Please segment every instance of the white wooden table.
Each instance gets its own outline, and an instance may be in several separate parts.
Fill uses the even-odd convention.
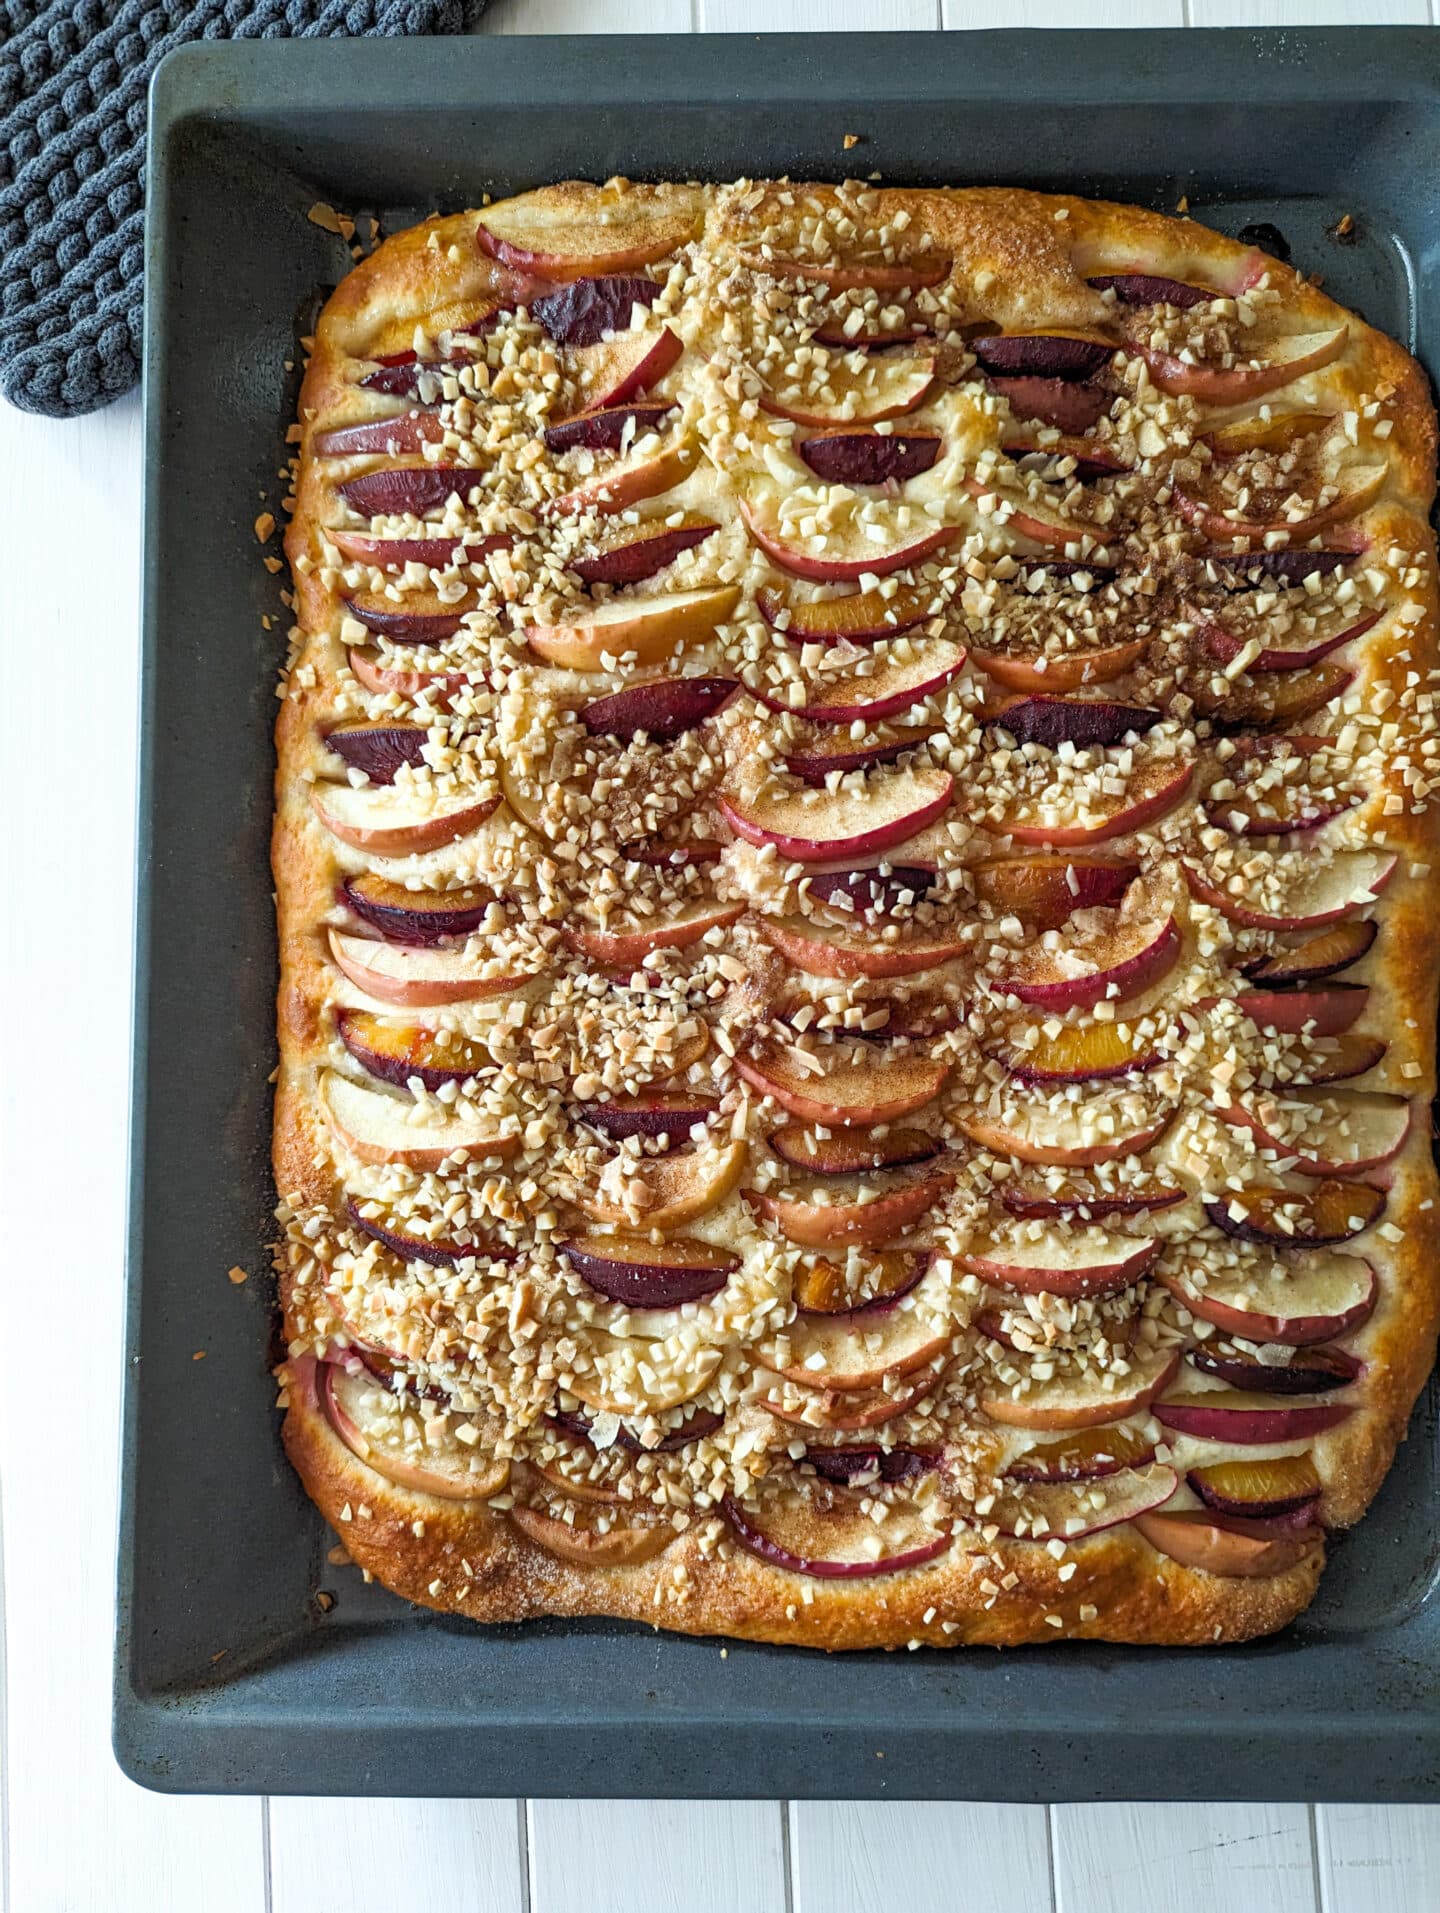
[[[0,881],[4,937],[7,1358],[0,1398],[4,1560],[0,1705],[6,1763],[0,1823],[10,1913],[387,1913],[400,1906],[463,1913],[1106,1913],[1252,1913],[1436,1913],[1440,1906],[1440,1808],[1260,1806],[1017,1806],[746,1802],[416,1801],[160,1798],[125,1782],[110,1757],[108,1726],[126,1118],[140,472],[140,410],[134,397],[87,420],[56,425],[0,409],[0,522],[9,527],[0,660],[5,785],[13,802]],[[933,30],[988,25],[1440,24],[1437,0],[989,0],[493,0],[487,31],[758,30],[852,27]],[[80,1336],[56,1355],[48,1339],[60,1296]],[[89,1171],[79,1202],[71,1192],[72,1165],[83,1148]]]

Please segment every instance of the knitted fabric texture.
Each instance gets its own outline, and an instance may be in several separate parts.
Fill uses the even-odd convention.
[[[59,416],[79,415],[104,405],[134,385],[140,375],[143,301],[143,182],[147,87],[156,65],[172,47],[196,39],[395,35],[460,32],[483,0],[149,0],[0,0],[0,392],[22,410]]]

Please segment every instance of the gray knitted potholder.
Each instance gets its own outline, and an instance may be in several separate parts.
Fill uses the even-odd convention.
[[[147,87],[155,66],[172,47],[196,39],[395,35],[460,32],[485,0],[193,0],[0,0],[0,392],[27,412],[74,416],[105,405],[135,384],[140,374],[143,295],[143,178]]]

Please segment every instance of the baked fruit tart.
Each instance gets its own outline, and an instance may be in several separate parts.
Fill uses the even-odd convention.
[[[1181,218],[1020,190],[564,184],[400,232],[355,268],[319,318],[301,393],[290,554],[297,620],[281,688],[274,862],[282,953],[276,1129],[286,1449],[352,1561],[408,1600],[486,1621],[598,1613],[680,1630],[826,1647],[1246,1639],[1286,1624],[1314,1595],[1330,1535],[1357,1522],[1384,1476],[1435,1354],[1440,1268],[1430,1121],[1436,1004],[1435,415],[1414,361],[1285,265]]]

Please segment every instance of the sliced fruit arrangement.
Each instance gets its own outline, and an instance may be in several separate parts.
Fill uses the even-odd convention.
[[[1090,1480],[1111,1476],[1123,1470],[1143,1467],[1154,1459],[1155,1443],[1138,1432],[1123,1425],[1082,1429],[1055,1439],[1036,1441],[1013,1456],[1004,1467],[1004,1479],[1011,1481],[1044,1482]]]
[[[482,1445],[462,1440],[455,1429],[464,1425],[473,1437],[475,1429],[462,1415],[417,1417],[404,1412],[401,1401],[367,1369],[357,1363],[355,1373],[337,1361],[316,1364],[314,1385],[326,1418],[336,1435],[357,1458],[393,1484],[414,1493],[449,1500],[480,1500],[503,1491],[511,1474],[509,1462],[484,1453]]]
[[[1339,1402],[1277,1404],[1269,1397],[1219,1389],[1196,1394],[1171,1394],[1151,1404],[1151,1413],[1172,1433],[1207,1442],[1260,1446],[1314,1437],[1341,1423],[1352,1411],[1351,1404]]]
[[[917,1224],[943,1199],[951,1179],[944,1173],[933,1173],[884,1190],[867,1183],[846,1191],[823,1187],[814,1191],[745,1191],[746,1199],[755,1213],[771,1224],[787,1241],[802,1246],[881,1245]]]
[[[985,860],[969,868],[977,898],[1000,912],[1015,915],[1037,930],[1056,928],[1077,911],[1119,904],[1128,886],[1140,872],[1138,863],[1074,857],[1037,855],[1022,858]]]
[[[990,823],[997,835],[1008,836],[1013,842],[1050,848],[1087,847],[1134,834],[1159,820],[1179,805],[1190,791],[1194,765],[1164,757],[1135,765],[1122,790],[1114,788],[1114,779],[1086,787],[1083,792],[1067,790],[1058,801],[1047,788],[1034,798],[1024,798]]]
[[[1149,648],[1148,639],[1138,638],[1061,653],[1014,650],[1001,651],[983,647],[971,650],[971,660],[977,670],[1015,694],[1047,697],[1113,681],[1131,671],[1144,657]]]
[[[666,519],[624,525],[617,534],[593,546],[569,561],[569,568],[590,585],[624,586],[644,581],[670,565],[684,553],[699,546],[719,530],[718,523],[692,514],[682,514],[679,524]]]
[[[1227,760],[1207,790],[1203,806],[1206,817],[1216,827],[1240,836],[1272,837],[1318,828],[1342,815],[1359,801],[1361,793],[1349,782],[1336,748],[1322,739],[1287,735],[1248,741]]]
[[[773,563],[793,576],[821,583],[857,583],[872,577],[880,578],[919,567],[957,539],[959,533],[956,527],[942,525],[916,533],[899,532],[886,548],[866,539],[841,540],[830,534],[787,531],[783,520],[743,498],[739,510],[753,542]]]

